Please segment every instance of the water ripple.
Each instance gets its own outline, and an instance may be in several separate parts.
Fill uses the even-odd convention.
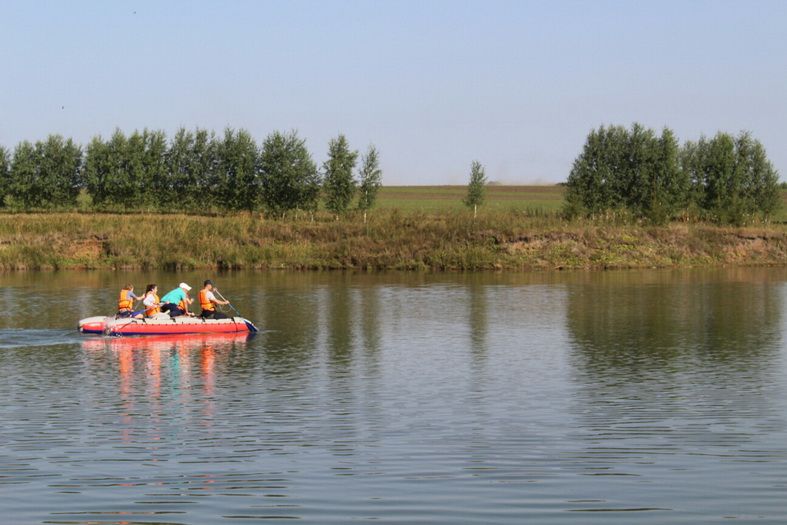
[[[255,338],[221,336],[130,338],[81,337],[74,333],[70,315],[48,312],[49,329],[20,325],[0,327],[0,509],[11,523],[131,524],[154,523],[198,525],[233,522],[297,521],[321,524],[371,520],[398,523],[472,524],[565,523],[679,523],[728,519],[780,522],[787,511],[787,380],[783,276],[765,273],[758,278],[640,274],[545,277],[540,281],[497,276],[226,276],[241,291],[236,299],[265,330]],[[24,284],[30,306],[78,298],[92,314],[103,298],[97,288],[79,287],[80,274],[69,296],[51,297],[59,287]],[[3,288],[12,301],[18,292],[12,279]]]

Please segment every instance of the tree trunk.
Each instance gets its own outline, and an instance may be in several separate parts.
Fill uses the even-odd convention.
[[[477,215],[477,204],[474,204],[474,220],[476,219]]]
[[[367,213],[365,210],[363,214],[363,219],[365,225],[367,222]]]

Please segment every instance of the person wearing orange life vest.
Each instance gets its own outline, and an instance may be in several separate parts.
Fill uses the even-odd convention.
[[[159,296],[157,294],[157,284],[148,284],[144,295],[143,302],[145,309],[144,313],[145,317],[151,317],[159,313],[161,305]]]
[[[133,293],[134,286],[129,283],[124,286],[120,291],[118,303],[118,309],[115,317],[136,317],[140,316],[141,312],[136,312],[133,310],[135,302],[143,299]]]
[[[203,319],[225,319],[229,316],[215,310],[217,305],[228,305],[229,301],[218,300],[213,292],[214,283],[209,279],[204,281],[203,287],[200,291],[198,295],[199,300],[202,311],[200,315]]]

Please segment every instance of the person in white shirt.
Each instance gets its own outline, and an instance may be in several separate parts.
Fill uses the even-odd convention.
[[[146,288],[143,300],[143,305],[145,306],[144,317],[151,317],[159,313],[161,304],[157,292],[157,284],[149,284]]]

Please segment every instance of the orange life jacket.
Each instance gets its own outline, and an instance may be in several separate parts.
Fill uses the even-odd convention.
[[[188,302],[187,304],[188,295],[187,298],[180,301],[177,306],[179,309],[185,312],[187,311]]]
[[[214,311],[215,307],[213,303],[209,300],[207,296],[208,294],[208,290],[202,289],[199,293],[199,298],[200,306],[203,311]]]
[[[149,317],[154,315],[160,313],[160,307],[155,307],[147,308],[145,311],[145,316]],[[152,294],[154,299],[155,304],[159,304],[160,300],[159,296],[150,292],[149,291],[148,295]]]
[[[133,305],[133,299],[128,298],[128,294],[129,290],[121,289],[118,302],[118,309],[119,311],[132,309]]]

